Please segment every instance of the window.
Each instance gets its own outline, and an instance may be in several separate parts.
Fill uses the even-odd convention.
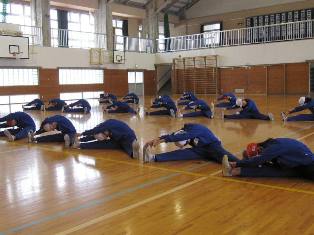
[[[95,33],[94,17],[92,14],[83,12],[68,12],[68,34],[64,33],[59,35],[69,38],[60,39],[65,42],[68,41],[68,46],[74,48],[95,48],[95,36],[94,31]],[[50,22],[52,31],[51,40],[53,46],[59,46],[58,37],[58,14],[56,9],[50,9]]]
[[[115,50],[122,51],[124,50],[124,45],[123,28],[123,22],[122,20],[114,19],[112,21],[114,36],[115,34]]]
[[[220,34],[214,32],[218,32],[222,30],[221,23],[213,23],[211,24],[207,24],[202,26],[202,30],[204,34],[204,40],[206,45],[213,44],[219,44],[220,42]]]
[[[21,25],[31,26],[32,25],[31,16],[31,12],[30,5],[26,4],[22,4],[10,3],[11,4],[7,4],[7,7],[6,12],[7,10],[6,22],[9,23]],[[3,10],[3,5],[4,4],[0,3],[0,12],[4,11]],[[0,21],[4,21],[3,17]]]
[[[143,25],[139,25],[138,30],[138,36],[139,38],[143,38]]]
[[[9,104],[22,104],[27,103],[35,99],[38,99],[39,97],[39,95],[37,94],[26,94],[24,95],[18,95],[4,96],[0,96],[0,105]]]
[[[165,23],[161,22],[159,24],[159,35],[158,39],[159,39],[158,47],[160,51],[164,51],[165,49],[165,43],[164,28],[164,24]]]
[[[143,72],[128,72],[128,83],[130,84],[132,84],[137,83],[135,84],[143,83],[143,79],[144,75]]]
[[[0,86],[37,86],[38,84],[38,71],[37,69],[19,68],[0,68]]]
[[[91,92],[80,92],[62,93],[60,95],[60,99],[65,100],[70,100],[87,99],[98,99],[101,93],[102,95],[103,93],[103,91],[93,91]]]
[[[59,84],[63,85],[76,84],[102,84],[104,80],[104,71],[99,69],[59,69]]]

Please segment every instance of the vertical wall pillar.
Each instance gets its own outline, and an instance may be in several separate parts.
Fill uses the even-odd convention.
[[[146,38],[152,39],[154,42],[154,48],[156,52],[158,44],[157,43],[156,39],[158,38],[159,32],[159,20],[158,13],[156,13],[157,6],[156,5],[156,0],[152,0],[147,6],[146,9],[146,16],[144,20],[143,21],[143,37]]]
[[[31,12],[33,25],[42,29],[42,32],[43,46],[50,47],[51,45],[51,37],[50,16],[50,5],[49,0],[31,0]]]
[[[112,13],[111,4],[106,1],[108,0],[98,0],[98,9],[95,13],[95,32],[99,34],[97,38],[98,46],[99,47],[105,47],[110,51],[114,50],[113,49],[113,36],[112,17]],[[107,35],[105,39],[103,35]]]

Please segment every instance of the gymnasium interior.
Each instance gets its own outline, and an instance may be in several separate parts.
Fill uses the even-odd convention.
[[[0,118],[15,112],[23,112],[23,105],[35,99],[40,99],[47,105],[50,99],[58,98],[68,103],[85,98],[91,105],[90,113],[66,113],[59,111],[24,111],[34,119],[37,130],[45,118],[55,115],[64,116],[72,122],[79,134],[109,119],[116,119],[124,122],[135,132],[141,153],[147,142],[179,130],[187,123],[201,124],[213,132],[227,151],[242,159],[242,153],[249,143],[258,143],[270,138],[290,138],[301,142],[314,152],[314,122],[283,122],[281,113],[298,106],[299,97],[311,97],[314,92],[314,0],[25,0],[0,0]],[[185,234],[228,234],[232,235],[275,234],[314,234],[314,181],[296,177],[225,177],[222,172],[222,164],[204,159],[145,163],[129,157],[124,151],[110,149],[85,149],[65,148],[63,143],[30,143],[25,139],[12,141],[0,136],[0,235],[19,234],[31,235],[38,234],[144,235]],[[212,119],[204,117],[184,118],[146,115],[156,97],[168,95],[176,102],[184,92],[192,92],[207,103],[217,104],[217,98],[226,93],[234,93],[237,97],[254,100],[261,113],[272,113],[275,121],[251,120],[228,120],[222,118],[233,111],[216,108]],[[104,112],[104,104],[99,103],[100,95],[110,92],[120,99],[129,93],[135,93],[139,98],[137,114]],[[153,149],[156,154],[177,150],[177,146],[171,143],[162,143]]]

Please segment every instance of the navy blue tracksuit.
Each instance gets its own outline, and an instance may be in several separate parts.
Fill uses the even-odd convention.
[[[72,141],[73,141],[76,134],[76,130],[74,126],[70,120],[63,116],[59,115],[54,115],[56,116],[52,116],[45,119],[44,120],[41,125],[39,130],[34,134],[37,135],[41,134],[45,132],[44,128],[43,130],[44,125],[48,123],[51,124],[55,122],[57,123],[57,127],[56,130],[61,132],[60,134],[56,134],[52,135],[44,136],[37,137],[36,140],[38,142],[64,142],[64,135],[68,134],[70,137]]]
[[[236,165],[237,167],[241,167],[241,176],[254,177],[303,177],[309,179],[314,180],[314,156],[310,149],[305,145],[297,140],[286,138],[280,138],[276,139],[271,139],[265,142],[262,152],[259,156],[243,160],[238,161]]]
[[[134,93],[130,93],[128,94],[122,98],[123,101],[127,103],[129,103],[138,104],[139,102],[139,97]]]
[[[291,113],[289,114],[298,112],[309,109],[308,110],[312,113],[310,114],[301,114],[296,116],[290,117],[287,118],[287,121],[314,121],[314,100],[310,100],[310,101],[301,106],[296,107],[295,109],[288,113]]]
[[[218,101],[227,100],[227,102],[222,102],[216,105],[217,108],[219,108],[234,109],[239,108],[236,104],[237,97],[232,93],[225,93],[219,97],[218,100]]]
[[[106,108],[108,111],[108,113],[128,113],[137,114],[137,112],[131,107],[130,107],[128,103],[119,101],[114,101],[112,105],[107,106]],[[111,110],[111,108],[116,108],[115,110]]]
[[[155,116],[166,115],[170,115],[171,117],[171,110],[175,115],[177,112],[177,108],[173,100],[168,96],[162,96],[154,101],[152,106],[150,107],[153,108],[165,108],[165,110],[160,110],[147,113],[149,115]]]
[[[178,104],[178,106],[189,105],[187,104],[193,101],[197,101],[199,99],[193,94],[195,93],[190,92],[186,92],[181,96],[183,97],[180,97]]]
[[[23,110],[41,110],[41,108],[44,104],[44,102],[43,101],[39,99],[36,99],[28,103],[23,106]]]
[[[71,113],[84,113],[86,109],[87,114],[88,113],[89,113],[91,109],[91,106],[88,101],[84,99],[81,99],[77,101],[66,106],[64,110],[64,112]]]
[[[133,156],[133,152],[132,145],[133,141],[137,139],[134,131],[125,123],[121,121],[113,119],[110,119],[98,125],[94,128],[86,131],[82,133],[83,137],[79,140],[81,141],[80,148],[83,149],[121,149],[127,153],[131,157]],[[96,140],[94,136],[96,134],[103,133],[108,130],[110,139],[108,140],[100,141]]]
[[[270,120],[269,116],[265,115],[260,113],[254,101],[249,99],[245,99],[245,100],[247,103],[246,105],[242,107],[242,109],[239,114],[228,115],[224,115],[224,118],[229,119],[253,119],[266,120]]]
[[[212,112],[210,107],[209,106],[205,101],[201,100],[197,100],[197,101],[190,102],[185,108],[185,110],[188,110],[195,109],[195,112],[191,112],[189,113],[183,114],[183,117],[193,117],[204,116],[208,118],[212,118]]]
[[[49,103],[47,104],[52,105],[48,107],[47,106],[46,111],[61,111],[63,107],[67,105],[66,102],[60,99],[56,98],[57,99],[53,99],[49,100]]]
[[[4,117],[0,118],[0,128],[11,128],[13,129],[8,129],[11,134],[14,135],[16,140],[22,139],[27,137],[29,132],[31,131],[35,131],[36,130],[36,126],[32,117],[27,114],[23,112],[16,112],[8,115]],[[12,121],[10,120],[14,120],[17,122],[16,127],[18,127],[14,129],[6,124],[7,121]],[[3,132],[0,132],[0,136],[5,136]]]
[[[177,142],[186,140],[190,140],[189,144],[192,148],[182,149],[166,153],[158,154],[155,157],[155,161],[160,162],[167,161],[190,160],[202,159],[211,160],[221,163],[224,155],[227,155],[230,161],[237,161],[238,159],[233,155],[224,149],[219,139],[205,126],[198,124],[185,124],[183,128],[183,132],[179,134],[174,133],[169,135],[162,136],[159,138],[165,140],[166,143],[173,142]]]

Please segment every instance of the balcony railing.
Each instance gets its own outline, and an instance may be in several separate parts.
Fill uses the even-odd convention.
[[[155,52],[154,47],[154,40],[150,39],[137,38],[131,37],[118,36],[114,36],[114,49],[117,50],[122,51],[124,50],[130,52],[150,53],[154,53]]]
[[[314,38],[314,20],[306,20],[308,21],[303,21],[270,25],[229,30],[211,32],[209,33],[198,34],[167,38],[163,39],[157,39],[158,52],[170,52],[191,50],[222,47],[245,45],[266,43],[284,41],[298,40]]]
[[[40,27],[30,26],[24,25],[20,25],[19,27],[21,32],[23,33],[23,36],[28,37],[29,37],[29,41],[30,45],[42,45],[42,31]]]

